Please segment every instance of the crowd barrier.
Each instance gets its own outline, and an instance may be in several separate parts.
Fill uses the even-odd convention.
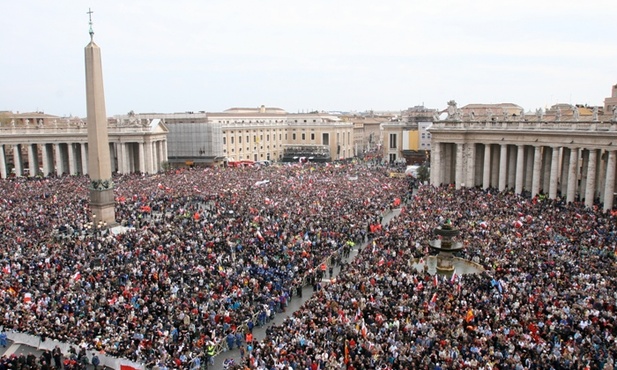
[[[79,349],[78,346],[61,342],[56,340],[48,339],[42,340],[41,337],[31,335],[17,332],[12,332],[8,331],[6,334],[8,339],[15,343],[26,345],[41,350],[48,350],[52,351],[57,345],[60,349],[64,357],[68,357],[70,354],[69,350],[72,346],[78,353]],[[100,360],[100,366],[111,368],[117,370],[145,370],[145,366],[139,363],[102,354],[92,350],[87,351],[88,359],[91,360],[93,354],[96,353]]]

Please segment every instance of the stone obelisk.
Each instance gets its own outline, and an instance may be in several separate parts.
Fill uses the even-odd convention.
[[[85,48],[85,61],[87,108],[88,152],[88,170],[90,178],[90,206],[93,216],[92,220],[98,223],[103,222],[109,225],[115,224],[115,206],[113,189],[114,185],[112,181],[107,120],[104,95],[101,56],[100,48],[93,41],[94,32],[92,28],[91,11],[89,9],[90,42]]]

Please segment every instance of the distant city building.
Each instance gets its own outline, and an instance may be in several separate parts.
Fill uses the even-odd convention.
[[[427,129],[432,124],[433,118],[437,111],[423,106],[417,106],[406,110],[401,114],[400,119],[395,119],[381,124],[381,140],[384,144],[383,155],[383,160],[390,162],[405,162],[409,164],[420,164],[426,161],[430,146],[431,134]]]
[[[611,113],[616,109],[617,105],[617,84],[612,86],[611,96],[604,99],[604,112]]]
[[[134,115],[142,119],[161,118],[169,129],[169,161],[173,164],[192,164],[197,162],[215,164],[230,161],[250,160],[255,161],[279,161],[283,159],[285,146],[299,146],[312,147],[319,151],[326,147],[332,160],[354,157],[354,123],[344,121],[338,117],[327,113],[288,113],[282,109],[262,106],[257,108],[232,108],[222,112],[209,113],[203,112],[192,112],[165,114],[151,113]],[[120,119],[125,116],[116,116]]]

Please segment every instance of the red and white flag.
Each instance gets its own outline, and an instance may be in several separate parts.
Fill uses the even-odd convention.
[[[454,284],[458,278],[458,274],[457,276],[456,271],[454,271],[450,280],[451,283]]]
[[[74,281],[78,281],[81,277],[81,273],[78,271],[72,276],[72,280]]]

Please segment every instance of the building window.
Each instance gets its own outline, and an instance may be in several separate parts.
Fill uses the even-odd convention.
[[[302,137],[301,135],[302,139],[302,141],[303,141],[307,140],[304,138],[306,137],[305,133],[302,133]]]
[[[266,141],[269,141],[270,139],[269,140],[270,136],[269,134],[267,135],[266,136]]]
[[[394,149],[397,148],[397,134],[393,133],[391,135],[390,133],[389,147],[390,149]]]
[[[279,134],[279,141],[283,140],[282,139],[282,134]]]
[[[315,139],[315,134],[313,133],[311,133],[311,141],[314,141]]]
[[[394,163],[396,160],[396,154],[394,153],[390,153],[389,156],[389,161],[390,163]]]
[[[295,141],[296,139],[296,135],[294,132],[292,135],[292,140]]]
[[[239,136],[238,139],[238,143],[241,144],[242,143],[241,136]]]
[[[226,145],[226,137],[223,137],[223,145]]]
[[[230,139],[230,143],[233,144],[234,144],[234,137],[231,137]]]

